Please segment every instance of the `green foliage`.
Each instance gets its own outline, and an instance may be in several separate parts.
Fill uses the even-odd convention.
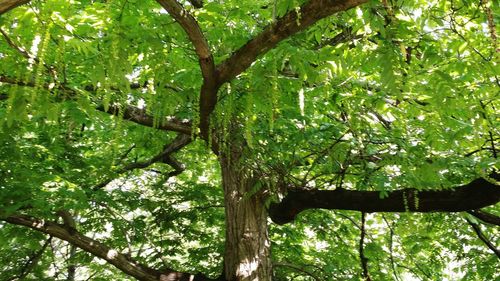
[[[172,267],[179,270],[217,276],[222,270],[224,247],[224,200],[218,160],[209,149],[215,139],[222,154],[231,154],[231,143],[241,144],[243,157],[229,161],[263,177],[244,198],[263,192],[276,201],[288,191],[281,183],[310,188],[380,191],[380,198],[388,197],[389,191],[409,187],[421,190],[450,188],[500,168],[496,155],[500,146],[498,54],[490,37],[485,13],[478,1],[391,1],[391,12],[375,1],[324,20],[285,40],[264,55],[257,58],[250,68],[219,90],[218,103],[210,121],[215,136],[208,145],[198,139],[174,156],[188,168],[180,176],[168,177],[173,168],[162,163],[124,173],[126,166],[151,159],[176,137],[174,133],[156,130],[169,117],[192,122],[194,138],[199,132],[199,93],[203,82],[197,58],[191,44],[181,27],[153,1],[70,1],[35,1],[1,16],[0,26],[14,43],[33,57],[27,58],[2,38],[0,48],[0,91],[0,217],[20,213],[55,221],[58,209],[71,210],[78,223],[78,230],[155,268]],[[460,214],[435,215],[375,214],[368,216],[364,249],[372,280],[496,280],[498,261],[480,242]],[[275,280],[361,280],[359,256],[360,215],[352,212],[308,211],[288,226],[270,225]],[[306,2],[295,0],[262,1],[207,1],[202,9],[194,9],[185,1],[181,1],[196,18],[211,47],[216,64],[221,62],[269,24]],[[61,280],[70,259],[76,260],[82,277],[91,280],[129,280],[121,272],[80,250],[71,257],[68,244],[54,238],[25,280]],[[3,222],[0,226],[0,281],[22,273],[23,267],[48,237]],[[136,106],[154,118],[152,129],[123,119],[126,106]],[[484,225],[484,231],[495,245],[500,241],[498,229]],[[120,108],[115,117],[95,109],[105,109]],[[498,205],[488,211],[500,215]],[[95,188],[104,182],[110,182],[103,188]]]

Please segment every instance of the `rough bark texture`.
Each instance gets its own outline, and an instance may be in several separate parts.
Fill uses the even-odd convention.
[[[284,224],[293,221],[298,213],[308,209],[318,208],[327,209],[354,210],[365,212],[458,212],[478,209],[486,206],[493,205],[500,201],[500,186],[494,184],[484,179],[480,178],[473,181],[468,184],[449,190],[430,191],[419,191],[411,188],[390,192],[386,198],[380,198],[380,192],[376,191],[357,191],[340,189],[336,190],[300,190],[289,192],[285,198],[279,203],[270,205],[270,216],[275,223],[280,224]],[[499,177],[495,174],[494,178]]]
[[[230,157],[222,155],[220,158],[225,199],[226,231],[226,239],[224,261],[224,270],[227,281],[264,281],[271,280],[270,244],[267,229],[267,212],[259,192],[252,194],[254,191],[255,181],[247,171],[240,169],[238,164],[239,160],[237,155],[233,154]]]

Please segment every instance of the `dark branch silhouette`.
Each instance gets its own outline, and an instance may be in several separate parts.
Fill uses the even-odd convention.
[[[471,226],[478,237],[500,260],[500,250],[497,249],[493,244],[484,234],[481,230],[480,226],[477,224],[468,219],[466,219],[469,225],[471,225]]]
[[[437,190],[427,190],[419,191],[411,188],[390,192],[386,198],[380,198],[380,191],[358,191],[341,189],[333,190],[295,190],[288,193],[281,202],[271,204],[269,212],[271,219],[278,224],[285,224],[293,221],[297,215],[304,210],[317,208],[328,209],[354,210],[364,212],[457,212],[475,210],[486,206],[493,205],[500,201],[500,186],[481,178],[453,189]],[[499,175],[495,174],[493,178],[498,179]]]
[[[500,217],[489,213],[484,211],[478,210],[470,210],[472,211],[468,211],[468,213],[479,219],[484,222],[487,223],[495,225],[500,226]]]

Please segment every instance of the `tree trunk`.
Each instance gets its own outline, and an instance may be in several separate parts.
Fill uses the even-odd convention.
[[[267,212],[262,199],[261,191],[255,192],[254,188],[256,181],[251,172],[242,167],[240,159],[241,154],[233,151],[240,149],[231,150],[230,157],[226,154],[222,153],[220,159],[225,200],[226,230],[226,237],[224,261],[224,269],[226,280],[235,281],[264,281],[271,280],[271,268],[270,245],[267,228]]]

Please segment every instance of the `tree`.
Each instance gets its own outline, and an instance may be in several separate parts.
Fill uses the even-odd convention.
[[[493,280],[497,277],[499,208],[495,205],[500,199],[497,148],[499,144],[498,54],[493,1],[370,1],[363,0],[255,1],[90,1],[24,1],[0,0],[2,42],[0,48],[1,179],[0,216],[2,278],[12,280],[24,279],[107,280],[121,274],[141,280],[400,280],[410,275],[425,281],[446,278],[446,267],[464,268],[457,275],[469,280]]]

